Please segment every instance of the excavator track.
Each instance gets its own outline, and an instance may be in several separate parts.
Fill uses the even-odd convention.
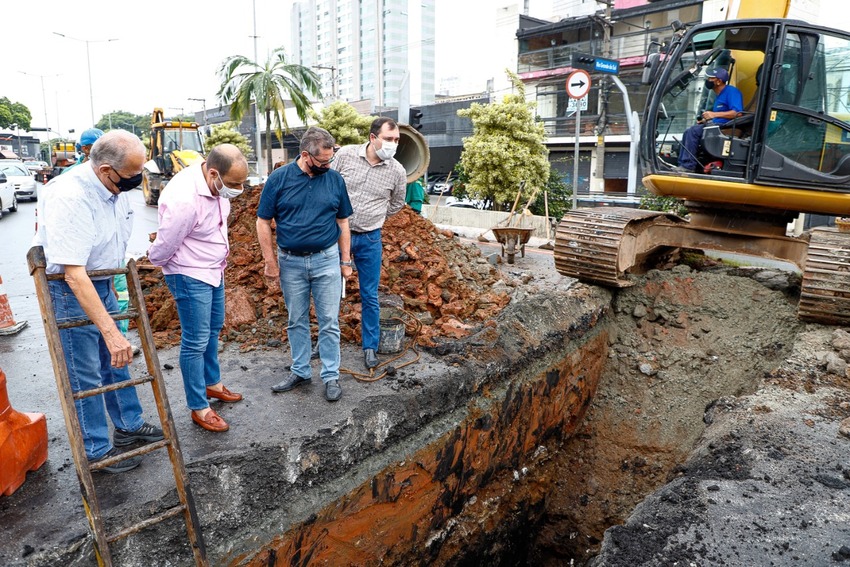
[[[803,320],[827,324],[850,325],[850,233],[842,233],[832,228],[817,228],[812,231],[805,264],[798,307],[798,317]]]
[[[572,210],[564,216],[557,229],[554,253],[555,267],[560,274],[588,282],[610,287],[627,287],[633,284],[625,275],[626,270],[632,266],[637,258],[647,250],[640,250],[640,235],[648,226],[660,221],[671,222],[677,217],[660,212],[627,208],[599,207]]]

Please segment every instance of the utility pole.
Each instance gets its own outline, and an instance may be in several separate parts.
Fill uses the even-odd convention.
[[[592,177],[590,191],[604,193],[605,139],[605,132],[608,120],[607,113],[608,81],[608,77],[603,77],[599,84],[598,109],[599,117],[596,128],[597,141],[595,154],[592,166],[594,173]],[[597,20],[603,26],[603,33],[602,56],[607,59],[611,59],[611,15],[613,0],[597,0],[597,2],[605,4],[605,15],[601,21]]]
[[[335,102],[338,99],[337,90],[337,84],[336,73],[337,67],[333,66],[314,65],[313,68],[323,70],[331,70],[331,75],[332,97]]]

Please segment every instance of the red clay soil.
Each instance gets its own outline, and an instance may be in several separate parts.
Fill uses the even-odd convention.
[[[463,337],[494,317],[511,300],[506,293],[491,291],[500,274],[482,256],[477,246],[462,243],[449,231],[438,230],[431,222],[406,207],[385,223],[383,233],[384,248],[380,292],[381,301],[401,308],[423,323],[417,339],[419,346],[432,347],[443,341]],[[256,212],[261,191],[259,187],[232,201],[229,229],[231,252],[225,273],[226,315],[221,340],[238,342],[243,352],[264,346],[275,347],[286,341],[286,310],[281,292],[268,291],[264,283],[262,257],[256,234]],[[147,309],[158,348],[180,344],[180,327],[174,301],[165,283],[161,270],[152,266],[144,256],[138,262]],[[342,341],[360,343],[360,304],[356,272],[346,284],[346,298],[341,301],[340,322]],[[415,325],[409,317],[408,334],[413,334]]]

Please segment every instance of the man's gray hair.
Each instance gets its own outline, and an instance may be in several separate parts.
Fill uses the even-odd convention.
[[[134,153],[140,153],[143,157],[146,152],[143,144],[137,136],[125,130],[111,130],[99,138],[93,145],[90,154],[90,159],[94,167],[102,165],[109,165],[118,170],[123,170],[129,157]]]
[[[312,155],[316,154],[323,149],[333,149],[335,146],[335,139],[328,131],[319,127],[311,126],[304,134],[301,139],[300,146],[300,151],[305,151]]]

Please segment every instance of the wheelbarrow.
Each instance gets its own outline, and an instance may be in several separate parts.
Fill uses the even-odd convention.
[[[519,248],[522,257],[524,258],[525,246],[529,240],[534,228],[504,227],[494,227],[491,230],[499,243],[501,244],[501,254],[503,258],[507,253],[507,263],[513,265],[517,248]]]

